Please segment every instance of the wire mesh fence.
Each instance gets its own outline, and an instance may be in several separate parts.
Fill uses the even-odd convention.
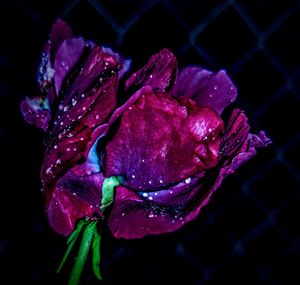
[[[3,165],[7,166],[3,173],[7,180],[14,173],[21,181],[6,181],[12,191],[4,192],[4,199],[14,201],[14,209],[3,207],[3,224],[8,231],[1,233],[1,267],[9,272],[18,264],[21,275],[10,275],[11,280],[26,280],[34,284],[63,284],[63,277],[54,276],[54,267],[63,251],[64,240],[49,231],[42,209],[42,199],[38,190],[38,170],[42,158],[41,135],[22,123],[17,105],[21,98],[36,92],[35,73],[39,58],[39,53],[54,19],[59,16],[70,23],[76,33],[118,50],[122,55],[133,59],[133,70],[144,64],[149,56],[164,47],[170,48],[177,57],[180,66],[196,64],[215,70],[225,68],[239,89],[238,106],[245,110],[255,131],[265,129],[274,142],[226,181],[197,219],[176,233],[134,241],[114,240],[108,233],[103,255],[104,284],[165,284],[183,282],[187,284],[226,284],[233,281],[242,284],[298,284],[297,267],[300,250],[299,221],[299,189],[300,171],[298,162],[300,143],[299,113],[300,107],[300,62],[299,58],[300,42],[299,30],[300,22],[300,1],[269,0],[265,1],[232,1],[160,0],[138,1],[72,0],[63,2],[13,1],[1,3],[1,13],[8,17],[2,17],[3,41],[10,44],[2,46],[0,56],[1,74],[0,95],[1,105],[13,111],[2,110],[0,135],[3,154]],[[83,284],[97,284],[87,269]],[[25,214],[22,222],[20,212]],[[17,21],[17,28],[11,25]],[[20,197],[17,202],[14,194]]]

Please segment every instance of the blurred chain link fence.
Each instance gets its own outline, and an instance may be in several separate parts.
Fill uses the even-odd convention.
[[[146,63],[149,56],[161,48],[168,47],[175,53],[181,67],[190,64],[198,64],[214,70],[225,68],[239,88],[238,106],[246,111],[254,132],[264,128],[273,141],[273,145],[260,153],[225,182],[213,198],[211,204],[203,210],[198,219],[176,233],[159,237],[148,237],[140,241],[114,241],[111,237],[106,241],[108,249],[104,249],[103,269],[107,279],[103,284],[117,284],[129,282],[133,284],[168,284],[180,281],[186,284],[226,284],[233,281],[242,284],[299,284],[298,267],[300,248],[299,221],[300,183],[299,155],[300,141],[299,115],[300,109],[300,55],[300,1],[269,0],[265,1],[239,1],[153,0],[145,1],[91,0],[85,1],[73,0],[62,3],[55,1],[48,6],[36,1],[14,1],[7,5],[15,8],[16,13],[31,23],[27,25],[36,32],[38,39],[31,56],[37,64],[36,50],[40,49],[55,17],[60,16],[70,23],[76,33],[112,47],[133,60],[133,70]],[[41,272],[25,277],[39,284],[48,272],[45,264],[30,268]],[[5,52],[0,54],[0,62],[3,67],[10,58]],[[5,95],[9,88],[9,80],[1,84],[1,93]],[[94,284],[94,280],[86,273],[84,284]],[[25,91],[29,93],[32,89],[21,79]],[[1,128],[0,138],[7,136],[5,128]],[[33,80],[30,72],[26,80]]]

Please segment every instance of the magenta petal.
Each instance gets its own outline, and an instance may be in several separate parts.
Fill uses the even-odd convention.
[[[120,126],[112,141],[107,144],[106,151],[106,166],[107,176],[119,175],[124,177],[128,186],[137,189],[151,189],[178,182],[196,174],[203,170],[211,167],[216,164],[219,151],[220,133],[223,129],[223,123],[220,117],[213,111],[208,108],[199,107],[191,101],[180,102],[168,95],[156,94],[150,93],[144,93],[137,102],[123,114]]]
[[[176,97],[182,97],[190,98],[197,102],[199,106],[205,106],[209,107],[213,109],[220,114],[222,113],[225,108],[235,100],[237,95],[237,91],[235,87],[230,79],[224,70],[222,70],[216,73],[213,73],[199,67],[188,67],[180,71],[176,82],[173,90],[172,91],[172,95]]]
[[[140,238],[148,234],[159,234],[176,230],[183,225],[186,221],[184,217],[181,214],[180,208],[174,208],[171,212],[161,207],[156,207],[155,204],[147,203],[136,193],[124,187],[121,186],[116,188],[116,193],[112,210],[108,219],[108,224],[113,234],[117,238],[124,238],[128,239],[135,238]]]
[[[131,61],[127,59],[127,60],[122,58],[119,54],[115,52],[111,49],[107,47],[102,47],[103,52],[110,55],[114,57],[117,61],[118,62],[122,65],[122,67],[118,74],[120,80],[124,75],[124,74],[128,72],[130,68]]]
[[[73,35],[71,28],[64,22],[59,19],[53,24],[49,38],[45,46],[44,51],[42,54],[41,62],[39,67],[38,80],[39,85],[42,92],[47,91],[52,83],[52,79],[55,73],[54,68],[54,58],[57,51],[62,43],[66,40],[72,37]],[[50,102],[54,102],[51,99]]]
[[[101,187],[104,178],[102,174],[100,173],[89,175],[80,170],[81,167],[85,168],[84,164],[74,168],[57,181],[55,189],[46,206],[49,223],[54,230],[59,233],[68,236],[73,230],[78,220],[85,217],[94,218],[98,218],[102,215],[100,211],[101,193]]]
[[[85,41],[81,38],[73,38],[67,40],[62,43],[57,52],[55,58],[54,64],[55,76],[54,75],[55,87],[56,92],[58,95],[62,84],[65,77],[75,65],[79,60],[81,56],[85,46]]]
[[[21,103],[20,107],[21,111],[22,114],[25,120],[30,124],[36,125],[37,127],[42,129],[45,131],[47,131],[49,123],[51,117],[51,113],[49,109],[49,105],[48,100],[47,98],[40,97],[36,97],[32,99],[26,97]]]
[[[259,135],[254,135],[249,133],[250,127],[246,116],[240,109],[235,109],[232,113],[227,123],[226,124],[226,128],[224,134],[221,139],[220,154],[220,159],[229,161],[231,157],[236,155],[238,153],[247,153],[246,156],[254,151],[253,156],[255,153],[255,148],[267,146],[271,141],[265,136],[264,132],[260,132]],[[252,145],[252,148],[249,147]]]
[[[158,189],[152,192],[136,192],[124,187],[118,187],[116,193],[114,204],[108,222],[110,228],[113,234],[117,238],[140,238],[149,234],[159,234],[173,231],[179,228],[188,222],[196,218],[203,207],[207,205],[213,194],[221,185],[224,178],[233,173],[237,168],[256,154],[256,148],[266,146],[270,141],[262,131],[259,135],[255,135],[248,133],[248,127],[245,120],[238,118],[245,123],[239,127],[245,127],[247,135],[244,141],[241,144],[227,145],[232,150],[228,155],[225,160],[222,159],[216,167],[208,170],[197,178],[183,182],[172,188],[164,190]],[[234,124],[228,125],[227,131],[232,132],[236,131]],[[189,183],[190,187],[184,187],[184,183]]]
[[[176,78],[177,74],[177,61],[174,55],[167,49],[163,49],[158,53],[153,55],[145,66],[136,72],[127,79],[125,86],[125,90],[135,91],[143,86],[150,85],[154,90],[158,90],[163,92],[169,90]]]
[[[69,128],[73,125],[79,123],[92,128],[96,127],[105,121],[108,115],[112,112],[116,105],[117,89],[118,85],[117,74],[119,63],[110,55],[104,53],[100,47],[95,46],[92,50],[80,71],[74,81],[65,92],[65,96],[59,106],[54,126],[53,133],[63,133],[64,130]]]
[[[58,50],[61,44],[66,40],[72,37],[73,37],[73,33],[71,29],[65,22],[60,19],[58,19],[52,26],[49,40],[48,45],[49,45],[49,49],[51,52],[51,56],[55,56],[54,55]]]

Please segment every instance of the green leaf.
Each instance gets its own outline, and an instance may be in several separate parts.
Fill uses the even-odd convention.
[[[72,232],[67,241],[67,244],[68,246],[66,251],[61,262],[58,267],[56,273],[58,273],[60,272],[68,257],[75,244],[77,239],[81,232],[86,222],[84,220],[80,220],[77,225],[74,231]]]
[[[93,239],[96,228],[97,221],[90,221],[87,225],[83,232],[82,238],[79,249],[77,257],[73,268],[71,274],[68,284],[69,285],[75,285],[79,284],[81,274],[88,255]]]
[[[114,198],[115,188],[116,186],[120,185],[120,183],[119,179],[115,176],[110,176],[112,177],[106,178],[104,179],[102,187],[102,194],[101,207],[101,211],[104,212],[112,203]]]
[[[102,278],[100,270],[100,265],[101,257],[100,250],[101,236],[100,231],[96,229],[94,233],[93,245],[92,250],[93,248],[93,270],[95,275],[98,280],[102,280]]]

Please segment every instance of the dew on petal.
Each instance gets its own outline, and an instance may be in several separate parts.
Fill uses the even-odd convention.
[[[191,182],[191,178],[187,178],[186,180],[185,178],[185,183],[188,184]]]

